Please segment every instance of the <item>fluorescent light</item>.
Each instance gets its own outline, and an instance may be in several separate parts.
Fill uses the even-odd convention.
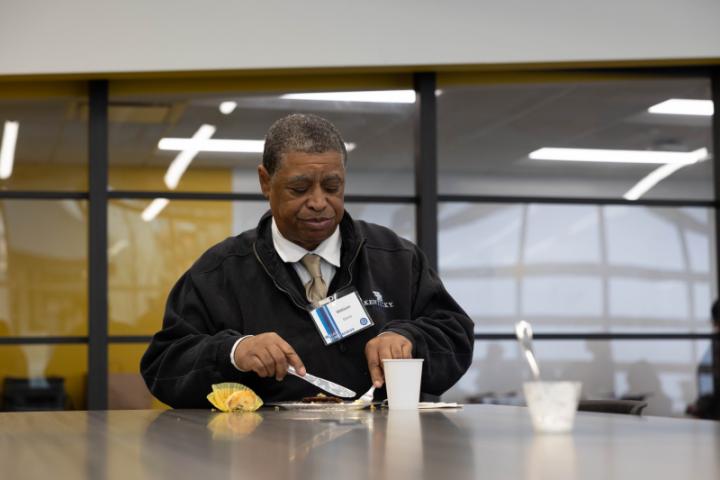
[[[198,140],[194,138],[179,138],[167,137],[159,140],[158,147],[160,150],[173,151],[183,151],[191,149],[199,151],[208,152],[237,153],[262,153],[264,148],[264,140],[232,139],[212,139]],[[351,142],[344,143],[348,152],[355,149],[356,144]]]
[[[285,94],[280,97],[284,99],[303,100],[332,101],[355,102],[386,103],[415,103],[415,90],[380,90],[378,91],[358,91],[336,92],[299,93],[293,94]]]
[[[12,174],[15,152],[19,128],[19,122],[11,121],[5,121],[4,126],[2,139],[2,143],[0,146],[0,179],[8,179]]]
[[[233,101],[224,101],[219,105],[219,109],[222,114],[227,115],[231,114],[236,108],[237,106],[237,102]]]
[[[573,148],[554,148],[546,147],[530,152],[529,157],[534,160],[542,160],[588,162],[626,163],[647,164],[686,164],[693,163],[698,160],[698,156],[703,157],[707,155],[707,150],[703,148],[690,152],[681,152],[638,150],[587,149]]]
[[[648,112],[655,114],[693,115],[702,116],[712,116],[714,112],[713,101],[711,100],[683,99],[670,99],[652,106],[648,108]]]
[[[176,138],[168,137],[160,140],[158,147],[161,150],[178,151],[186,150],[191,148],[206,152],[246,153],[263,153],[264,140],[245,140],[223,139],[207,139],[202,141],[198,141],[193,138]]]
[[[156,198],[145,208],[141,215],[142,219],[146,222],[150,222],[169,204],[169,200],[165,198]]]
[[[702,148],[690,153],[695,153],[695,160],[684,163],[665,164],[654,170],[635,185],[623,195],[623,198],[630,200],[636,200],[646,193],[661,181],[668,177],[683,167],[708,159],[708,152],[706,148]]]
[[[164,181],[166,185],[170,190],[174,190],[177,186],[182,176],[194,158],[200,150],[198,147],[204,141],[212,137],[216,129],[214,126],[205,124],[200,127],[191,139],[184,139],[188,142],[185,148],[183,148],[170,165],[164,177]],[[164,139],[160,141],[162,145]]]

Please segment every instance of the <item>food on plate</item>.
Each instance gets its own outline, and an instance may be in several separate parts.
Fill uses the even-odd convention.
[[[253,390],[241,384],[237,383],[226,382],[212,385],[213,391],[207,397],[211,404],[219,410],[224,412],[237,411],[242,411],[251,412],[257,410],[263,403]]]
[[[343,400],[339,398],[331,396],[328,396],[320,392],[317,396],[304,397],[301,401],[303,403],[343,403]]]

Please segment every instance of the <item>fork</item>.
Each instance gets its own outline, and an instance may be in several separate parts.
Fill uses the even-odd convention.
[[[358,399],[360,402],[369,404],[373,402],[374,396],[375,387],[373,385],[371,388],[360,397]]]

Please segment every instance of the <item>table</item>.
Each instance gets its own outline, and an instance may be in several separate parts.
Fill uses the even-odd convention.
[[[720,423],[710,421],[589,413],[578,413],[573,434],[534,434],[525,407],[469,405],[462,409],[412,412],[378,410],[334,413],[264,410],[249,414],[226,414],[199,410],[0,413],[0,470],[2,478],[101,479],[285,479],[472,479],[714,479],[720,478]]]

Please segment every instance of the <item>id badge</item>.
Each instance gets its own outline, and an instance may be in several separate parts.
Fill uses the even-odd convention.
[[[359,295],[353,287],[335,294],[320,301],[320,306],[310,311],[311,316],[325,344],[330,345],[373,325],[374,323],[365,309]]]

